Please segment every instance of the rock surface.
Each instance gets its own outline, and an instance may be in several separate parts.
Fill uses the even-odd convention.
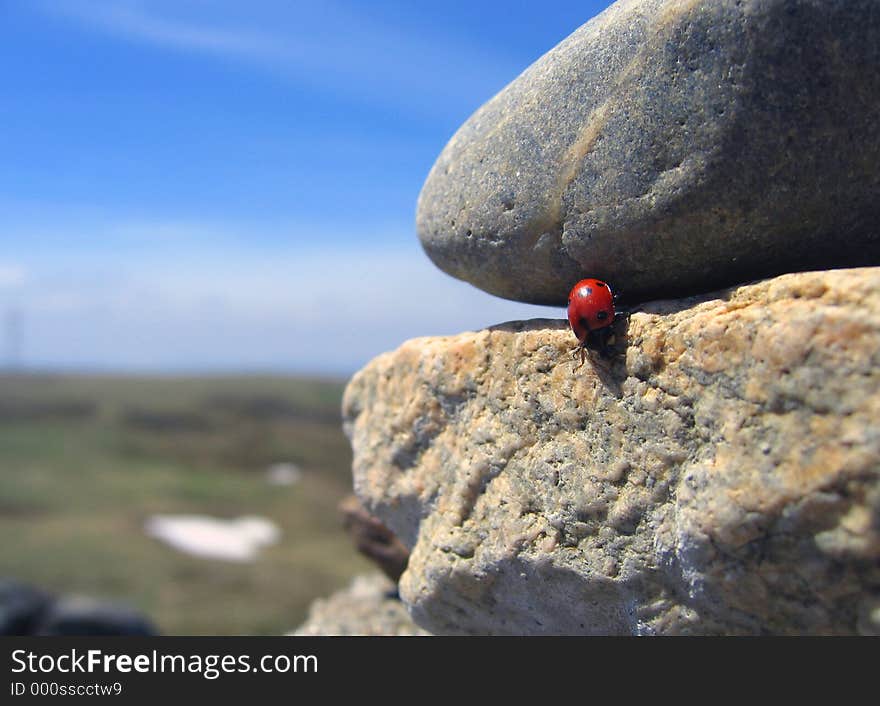
[[[619,286],[629,301],[700,293],[766,276],[813,268],[880,264],[880,170],[880,4],[875,0],[620,0],[543,57],[465,123],[438,158],[420,195],[417,218],[419,234],[427,254],[444,271],[499,296],[532,303],[562,305],[571,285],[583,276],[596,276]]]
[[[412,622],[402,602],[395,597],[396,587],[387,577],[377,573],[356,577],[349,587],[326,598],[315,601],[310,608],[308,618],[293,634],[311,636],[412,636],[429,634]]]
[[[569,354],[575,342],[564,321],[536,320],[448,337],[415,339],[377,358],[351,380],[344,399],[345,426],[354,448],[355,493],[413,550],[399,589],[417,623],[437,634],[817,634],[880,634],[880,326],[880,267],[787,275],[693,300],[654,302],[618,324],[615,357],[592,360],[575,372]]]

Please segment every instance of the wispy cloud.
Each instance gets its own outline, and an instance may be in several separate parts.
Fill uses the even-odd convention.
[[[74,260],[64,257],[36,260],[26,281],[18,289],[16,301],[26,316],[25,361],[54,366],[97,366],[150,369],[277,369],[345,373],[353,371],[378,354],[416,336],[449,334],[481,328],[508,319],[563,316],[561,310],[503,301],[440,273],[428,260],[413,237],[402,239],[399,244],[378,245],[368,232],[360,245],[324,248],[277,244],[259,249],[238,241],[238,232],[250,232],[254,238],[258,227],[161,222],[95,226],[93,230],[126,235],[125,243],[116,247],[94,243]],[[327,241],[327,233],[311,233],[316,242]],[[165,234],[150,243],[149,232]]]
[[[0,289],[14,288],[19,287],[24,284],[27,278],[26,269],[20,265],[0,262]]]
[[[337,89],[343,83],[347,92],[362,99],[377,96],[386,101],[397,96],[415,110],[421,98],[433,97],[431,104],[436,110],[438,96],[473,96],[479,103],[525,68],[469,42],[431,32],[414,33],[412,29],[398,28],[361,10],[357,11],[327,2],[249,3],[245,14],[240,3],[153,0],[109,0],[99,3],[86,0],[40,0],[37,6],[46,15],[74,20],[83,26],[130,41],[136,41],[170,49],[211,55],[227,60],[247,62],[259,68],[279,73],[319,88]]]
[[[423,256],[413,231],[412,211],[418,186],[448,131],[523,68],[496,43],[466,37],[469,28],[439,30],[416,11],[403,20],[386,4],[267,0],[0,0],[17,8],[15,24],[35,33],[20,42],[23,94],[33,87],[7,140],[19,145],[5,197],[0,194],[0,310],[22,311],[25,363],[160,369],[221,367],[348,371],[413,336],[447,334],[513,319],[562,313],[499,300],[442,274]],[[107,84],[98,71],[41,72],[44,64],[82,53],[119,63]],[[192,100],[172,101],[192,90]]]
[[[79,0],[53,0],[39,4],[40,9],[47,14],[71,18],[95,29],[129,39],[138,40],[173,48],[253,59],[269,63],[289,61],[296,57],[289,46],[280,45],[274,37],[264,33],[206,25],[162,16],[162,3],[146,3],[127,0],[114,0],[98,3]]]

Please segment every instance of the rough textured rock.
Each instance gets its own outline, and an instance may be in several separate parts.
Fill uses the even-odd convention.
[[[429,634],[413,623],[404,606],[396,596],[396,586],[387,578],[379,573],[356,577],[349,587],[327,598],[315,601],[310,608],[308,618],[293,634],[314,636],[327,635],[340,636],[412,636]]]
[[[632,301],[700,293],[760,277],[807,269],[880,263],[880,170],[880,3],[876,0],[621,0],[549,52],[467,121],[439,156],[419,197],[417,224],[426,253],[444,271],[501,297],[536,303],[563,305],[570,286],[583,276],[603,277]]]
[[[787,275],[693,300],[654,302],[618,324],[615,358],[590,361],[574,373],[569,353],[575,341],[563,321],[538,320],[449,337],[415,339],[376,359],[352,379],[344,399],[345,426],[354,447],[355,490],[368,509],[386,522],[413,551],[399,588],[417,622],[434,633],[523,634],[880,633],[880,314],[880,267]]]

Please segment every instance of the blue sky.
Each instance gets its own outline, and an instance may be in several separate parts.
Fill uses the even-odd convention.
[[[293,0],[0,0],[0,61],[5,68],[0,109],[0,314],[22,320],[22,359],[29,367],[161,371],[278,371],[347,374],[408,338],[477,329],[506,319],[564,315],[562,311],[506,302],[439,273],[422,253],[414,229],[415,200],[427,173],[446,141],[466,118],[527,66],[609,3],[605,2],[301,2]]]

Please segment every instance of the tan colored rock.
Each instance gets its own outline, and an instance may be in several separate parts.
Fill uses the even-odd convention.
[[[413,549],[400,592],[418,623],[439,634],[876,633],[880,630],[880,272],[880,267],[787,275],[697,299],[652,303],[617,325],[617,354],[609,361],[595,359],[574,372],[569,353],[575,342],[564,321],[536,320],[447,337],[415,339],[375,359],[350,382],[344,401],[345,427],[353,443],[355,489],[362,502]]]

